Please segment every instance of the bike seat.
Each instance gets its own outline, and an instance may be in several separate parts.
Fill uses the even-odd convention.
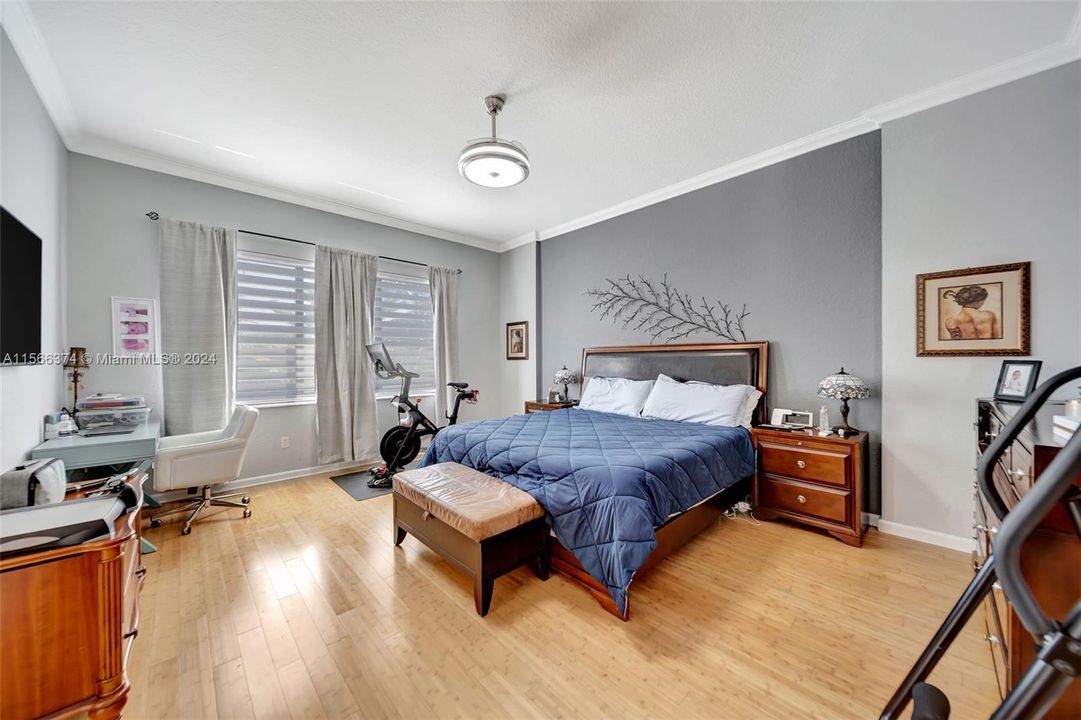
[[[462,382],[449,382],[446,386],[460,390],[464,389],[468,387],[468,383]]]

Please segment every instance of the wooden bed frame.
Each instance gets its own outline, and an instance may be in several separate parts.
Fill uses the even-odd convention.
[[[768,364],[768,341],[757,342],[624,346],[584,348],[582,358],[581,387],[585,387],[588,378],[596,374],[643,379],[655,379],[658,371],[680,380],[698,380],[723,384],[747,384],[756,386],[763,394],[756,411],[755,424],[761,423],[765,417]],[[752,476],[748,476],[667,522],[656,530],[657,545],[634,577],[640,576],[687,543],[717,520],[725,510],[750,493]],[[585,571],[573,554],[553,538],[551,566],[584,586],[605,610],[625,621],[630,619],[630,590],[624,610],[621,614],[606,588]]]

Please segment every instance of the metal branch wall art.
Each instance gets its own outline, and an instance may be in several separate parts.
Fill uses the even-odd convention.
[[[749,313],[745,305],[737,312],[733,307],[720,302],[710,303],[704,296],[697,300],[669,285],[666,274],[659,285],[640,275],[635,280],[628,275],[615,280],[607,279],[608,287],[587,290],[585,294],[595,300],[591,311],[601,313],[600,319],[610,318],[616,323],[649,333],[652,341],[672,342],[696,334],[712,334],[734,342],[747,340],[742,323]]]

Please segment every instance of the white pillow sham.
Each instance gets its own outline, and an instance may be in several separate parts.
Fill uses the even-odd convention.
[[[741,426],[749,428],[753,413],[761,392],[749,385],[717,385],[696,381],[682,383],[661,373],[649,396],[642,412],[644,416],[678,421],[695,422],[716,426]]]
[[[581,396],[578,407],[584,409],[600,411],[639,417],[654,384],[653,380],[638,381],[624,378],[591,377],[588,382]]]

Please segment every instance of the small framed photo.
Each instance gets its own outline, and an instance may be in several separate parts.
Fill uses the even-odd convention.
[[[113,356],[133,356],[156,355],[159,351],[159,336],[157,304],[155,299],[145,299],[122,297],[111,297]]]
[[[511,360],[527,360],[529,356],[528,351],[528,321],[520,321],[506,324],[506,359]]]
[[[916,291],[917,319],[917,356],[979,356],[1030,355],[1030,262],[1020,263],[978,267],[922,274],[917,276]]]
[[[996,386],[995,395],[995,400],[1022,402],[1032,392],[1036,385],[1042,361],[1034,360],[1005,360],[1002,365]]]

